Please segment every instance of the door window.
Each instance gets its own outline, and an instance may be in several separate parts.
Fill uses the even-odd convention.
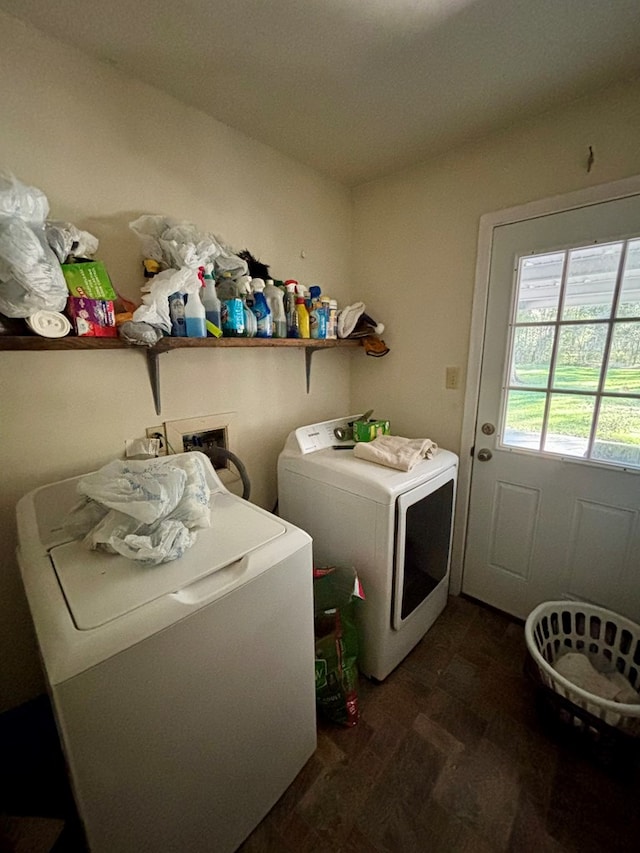
[[[640,238],[518,257],[515,296],[510,328],[508,368],[504,385],[500,446],[531,452],[560,455],[640,468]]]

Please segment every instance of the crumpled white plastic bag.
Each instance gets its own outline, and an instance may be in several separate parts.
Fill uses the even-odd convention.
[[[184,294],[191,294],[199,292],[201,281],[196,271],[186,267],[179,270],[169,269],[157,274],[152,280],[149,292],[142,296],[143,304],[136,309],[133,314],[133,321],[146,323],[169,334],[171,330],[171,320],[169,310],[169,298],[173,293],[180,292]]]
[[[213,235],[201,232],[196,226],[188,222],[177,221],[165,216],[147,214],[128,224],[141,240],[145,257],[151,258],[168,267],[179,269],[183,267],[194,269],[212,264],[221,251],[219,243]]]
[[[70,511],[65,528],[74,538],[82,537],[89,548],[115,553],[148,565],[156,565],[179,558],[195,541],[195,530],[210,525],[209,502],[210,492],[202,459],[193,453],[150,460],[117,460],[78,481],[78,491],[84,498]]]
[[[21,318],[27,317],[40,310],[63,311],[66,305],[68,291],[59,261],[47,243],[44,228],[44,222],[49,210],[47,198],[41,190],[24,185],[10,173],[0,172],[0,312],[10,317]]]
[[[135,561],[151,566],[178,559],[195,543],[196,534],[179,521],[172,519],[165,519],[152,525],[132,525],[130,517],[111,510],[83,541],[93,550],[103,550],[109,553],[116,553]]]
[[[0,171],[0,216],[15,217],[27,222],[43,225],[49,212],[49,205],[47,197],[43,191],[35,187],[27,186],[20,181],[10,171]]]
[[[47,220],[45,224],[45,233],[48,244],[54,252],[62,265],[71,254],[80,258],[93,259],[98,251],[99,243],[98,238],[86,231],[77,228],[74,224],[60,221]]]

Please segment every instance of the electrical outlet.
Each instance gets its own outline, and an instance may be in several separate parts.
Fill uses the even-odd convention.
[[[458,389],[459,385],[459,368],[455,366],[446,367],[445,388],[453,390]]]
[[[145,432],[146,438],[150,439],[157,438],[160,442],[160,449],[159,456],[163,456],[167,454],[167,445],[165,431],[163,423],[152,427],[146,428]]]

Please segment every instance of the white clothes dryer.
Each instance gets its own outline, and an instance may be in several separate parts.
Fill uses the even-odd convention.
[[[62,520],[77,499],[77,477],[37,489],[21,499],[17,508],[19,561],[78,810],[92,853],[131,853],[138,850],[171,853],[232,853],[290,785],[316,747],[311,541],[307,533],[226,491],[207,457],[202,454],[210,489],[211,527],[199,530],[195,544],[178,560],[151,567],[115,555],[92,551],[65,535]]]
[[[358,415],[300,427],[289,435],[278,460],[278,515],[307,531],[313,538],[314,564],[319,567],[336,564],[355,566],[362,583],[366,599],[357,608],[360,635],[359,666],[364,675],[382,681],[420,641],[445,607],[448,595],[451,544],[458,462],[456,454],[440,449],[431,459],[420,462],[407,473],[354,457],[350,441],[337,438]]]

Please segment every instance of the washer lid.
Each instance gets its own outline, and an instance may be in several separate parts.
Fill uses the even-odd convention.
[[[96,628],[168,594],[174,593],[194,582],[240,559],[245,555],[286,532],[286,527],[275,518],[226,493],[214,493],[211,499],[211,528],[198,529],[195,543],[180,559],[156,566],[146,566],[123,557],[90,550],[81,542],[75,541],[52,547],[50,556],[74,622],[80,630]]]

